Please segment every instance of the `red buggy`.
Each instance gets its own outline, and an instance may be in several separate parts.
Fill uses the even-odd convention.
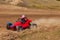
[[[17,31],[28,29],[30,29],[32,25],[33,28],[33,26],[37,27],[37,24],[33,23],[31,25],[32,20],[28,20],[24,23],[20,23],[22,22],[18,21],[12,24],[11,22],[8,22],[6,28],[9,30],[16,30],[14,31],[18,30]]]

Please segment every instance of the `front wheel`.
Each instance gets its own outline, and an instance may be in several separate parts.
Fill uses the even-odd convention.
[[[37,24],[33,23],[31,24],[31,28],[37,28]]]

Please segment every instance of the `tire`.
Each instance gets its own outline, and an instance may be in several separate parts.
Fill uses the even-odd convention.
[[[13,24],[11,23],[7,23],[6,27],[9,31],[11,25]]]
[[[31,28],[37,28],[37,24],[33,23],[31,24]]]
[[[20,26],[16,26],[16,30],[19,32],[20,31],[24,29]]]
[[[9,30],[10,28],[8,24],[7,23],[6,29]]]

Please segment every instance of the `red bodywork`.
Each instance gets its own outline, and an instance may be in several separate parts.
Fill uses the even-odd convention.
[[[25,23],[17,22],[14,23],[15,28],[17,26],[21,26],[23,28],[28,28],[30,26],[30,22],[32,22],[32,20],[27,20]]]

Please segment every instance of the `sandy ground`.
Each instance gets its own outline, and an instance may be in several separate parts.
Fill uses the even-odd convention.
[[[23,14],[32,15],[30,14],[35,15],[60,15],[60,10],[52,9],[36,9],[30,8],[20,7],[9,5],[0,5],[0,14],[14,14],[12,15],[17,14],[15,15],[19,14]]]
[[[6,28],[6,23],[9,21],[14,23],[17,19],[17,18],[21,16],[19,15],[3,15],[1,16],[0,14],[0,27],[1,25],[0,32],[1,32],[0,35],[0,40],[9,40],[7,39],[12,40],[10,39],[19,40],[34,40],[32,39],[37,40],[52,40],[50,39],[55,40],[60,40],[60,33],[59,35],[60,31],[59,32],[60,28],[60,16],[47,16],[33,15],[27,15],[28,18],[33,20],[34,22],[38,24],[38,27],[34,29],[32,27],[31,31],[29,28],[29,30],[25,30],[20,32],[7,30],[6,30],[5,26]]]
[[[37,29],[34,30],[29,32],[29,31],[27,32],[27,31],[26,32],[25,31],[23,32],[24,35],[22,35],[23,36],[26,34],[27,35],[26,38],[28,38],[30,40],[32,39],[38,40],[38,38],[40,38],[40,36],[37,36],[38,34],[41,35],[41,40],[44,40],[44,39],[42,39],[42,38],[44,38],[45,36],[44,36],[44,33],[47,35],[48,39],[47,40],[50,38],[50,40],[51,40],[51,38],[50,37],[52,37],[52,40],[54,40],[55,38],[54,37],[58,37],[56,39],[60,40],[60,38],[59,38],[59,34],[57,36],[55,36],[55,34],[54,34],[54,30],[57,30],[60,29],[60,11],[59,10],[45,9],[44,10],[43,9],[39,9],[37,10],[37,9],[27,9],[27,8],[21,8],[19,7],[17,8],[17,7],[12,8],[14,7],[6,6],[5,7],[2,5],[2,6],[0,6],[0,26],[1,28],[0,28],[0,32],[5,32],[6,29],[5,28],[6,27],[6,24],[8,21],[14,23],[17,20],[17,18],[19,18],[21,14],[25,14],[29,19],[32,19],[34,23],[37,23],[38,24],[38,27],[41,27]],[[47,32],[50,28],[51,30],[50,30],[51,32],[50,33],[48,32],[49,34],[45,33],[45,30],[48,29]],[[34,34],[31,38],[31,39],[30,39],[30,36],[27,34],[31,32],[32,34]],[[36,33],[36,30],[38,33],[36,35],[34,33]],[[42,31],[39,29],[42,28]],[[34,35],[36,36],[36,39],[35,38]],[[42,32],[39,34],[39,32]],[[25,37],[22,37],[24,39]],[[24,32],[26,33],[24,34]],[[0,34],[1,36],[3,36]],[[49,34],[51,34],[50,36]],[[53,32],[52,29],[53,29]],[[4,7],[2,8],[2,7]],[[58,27],[56,28],[56,27]],[[13,34],[15,34],[13,33]],[[40,30],[40,31],[39,30]],[[9,32],[9,31],[8,31]],[[43,33],[44,32],[44,33]],[[57,33],[57,32],[56,32]],[[42,34],[41,33],[42,33]],[[5,34],[4,34],[5,35]],[[53,34],[53,35],[52,34]],[[20,35],[21,36],[21,35]],[[43,35],[43,36],[42,36]],[[49,37],[48,36],[49,36]],[[25,39],[26,40],[26,39]],[[40,39],[39,40],[40,40]]]
[[[60,23],[60,10],[48,9],[31,9],[33,8],[29,9],[31,8],[20,7],[9,5],[0,5],[0,25],[1,27],[5,27],[7,22],[8,22],[8,21],[13,23],[21,16],[19,15],[25,14],[28,18],[34,20],[32,21],[38,24],[38,25],[42,24],[43,25],[49,24],[50,25],[53,23],[53,25],[55,25],[54,23],[56,23],[57,26],[58,25],[60,24],[59,21]]]
[[[44,25],[45,24],[46,26],[46,22],[48,24],[53,24],[53,25],[57,23],[57,25],[60,24],[59,21],[60,23],[60,16],[47,16],[41,15],[43,16],[39,15],[25,15],[35,23],[39,25],[42,25],[40,24]],[[5,27],[7,23],[8,22],[12,22],[13,23],[21,16],[19,15],[0,15],[0,25],[1,27]]]

